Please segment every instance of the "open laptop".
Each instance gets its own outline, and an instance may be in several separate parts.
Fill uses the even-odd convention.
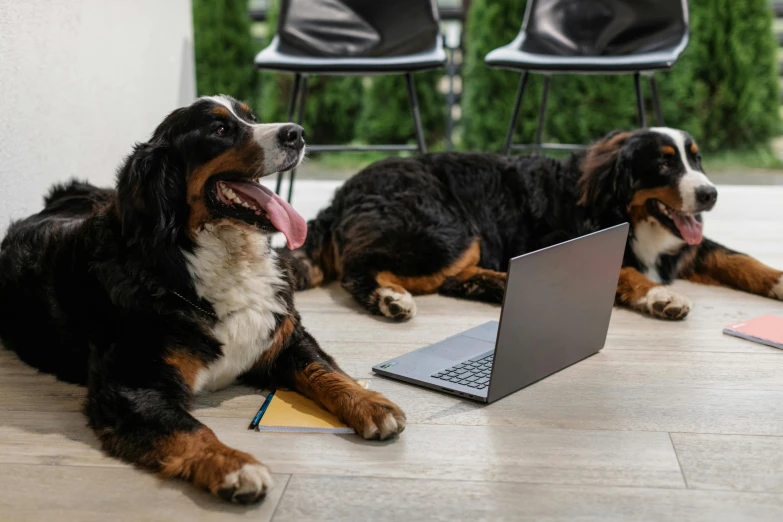
[[[374,366],[373,371],[381,375],[487,403],[492,402],[561,370],[600,351],[605,343],[629,228],[626,223],[511,259],[500,321],[491,321],[426,347]]]

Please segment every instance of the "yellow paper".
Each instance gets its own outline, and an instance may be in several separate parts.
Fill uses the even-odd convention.
[[[276,390],[272,399],[258,426],[259,431],[296,432],[345,433],[353,433],[352,429],[347,426],[335,416],[318,405],[313,401],[297,392],[284,390]],[[361,386],[367,387],[367,382],[358,381]]]

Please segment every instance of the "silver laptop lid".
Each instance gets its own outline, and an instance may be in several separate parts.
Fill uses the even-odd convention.
[[[499,399],[599,351],[605,343],[629,228],[626,223],[514,258],[510,262],[490,384],[487,397],[488,403]]]

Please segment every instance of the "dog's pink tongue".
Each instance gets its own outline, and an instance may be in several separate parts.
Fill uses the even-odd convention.
[[[289,249],[293,250],[299,248],[304,244],[307,234],[307,224],[303,217],[294,210],[290,204],[281,198],[272,190],[258,183],[250,182],[225,182],[230,188],[240,195],[254,200],[267,214],[273,226],[285,236]]]
[[[683,238],[689,245],[697,245],[701,243],[703,238],[702,231],[702,225],[694,216],[681,214],[677,213],[673,213],[672,217],[674,222]]]

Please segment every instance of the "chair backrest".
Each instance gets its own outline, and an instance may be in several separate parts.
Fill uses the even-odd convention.
[[[652,52],[676,45],[688,34],[688,9],[687,0],[528,0],[522,31],[527,36],[522,50],[542,54],[576,56],[616,56]]]
[[[436,0],[282,0],[277,31],[282,42],[307,55],[338,57],[373,57],[406,55],[429,50],[434,46],[439,34],[439,21]]]

